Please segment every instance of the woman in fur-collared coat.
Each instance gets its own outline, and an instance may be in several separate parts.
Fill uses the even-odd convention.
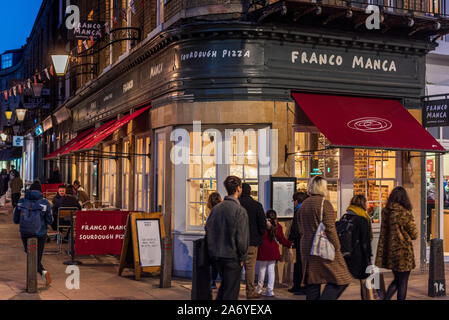
[[[303,274],[301,286],[306,286],[306,295],[308,300],[337,300],[353,279],[348,269],[340,249],[341,248],[335,225],[336,219],[336,214],[330,202],[323,199],[327,193],[327,182],[323,177],[316,176],[309,182],[308,191],[310,197],[305,200],[299,209],[298,215],[298,229],[301,236],[300,242],[301,258],[303,269]],[[323,221],[326,235],[335,249],[335,256],[334,260],[330,261],[317,256],[310,255],[314,236],[321,220],[321,204],[323,203]],[[322,294],[320,295],[321,284],[326,284]]]
[[[412,240],[416,240],[418,235],[414,218],[411,212],[412,208],[409,198],[406,191],[403,187],[396,187],[391,193],[387,202],[386,207],[382,210],[381,221],[381,229],[376,258],[376,266],[393,270],[394,278],[388,289],[384,299],[389,300],[397,290],[397,300],[406,300],[407,289],[410,272],[416,267],[415,262]]]

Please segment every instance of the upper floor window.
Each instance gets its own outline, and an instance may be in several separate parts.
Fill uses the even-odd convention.
[[[1,57],[1,68],[4,69],[9,68],[13,66],[13,54],[11,53],[7,53],[9,54],[3,54]]]

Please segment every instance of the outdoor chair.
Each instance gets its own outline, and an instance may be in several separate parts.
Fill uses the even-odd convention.
[[[63,241],[62,236],[63,231],[67,232],[71,231],[70,230],[71,225],[61,225],[61,220],[65,218],[66,219],[70,219],[72,213],[72,217],[75,218],[76,214],[76,213],[79,209],[75,207],[62,207],[58,209],[57,220],[57,231],[56,229],[58,244],[58,253],[62,253],[62,245]],[[69,248],[71,244],[71,234],[69,234]]]

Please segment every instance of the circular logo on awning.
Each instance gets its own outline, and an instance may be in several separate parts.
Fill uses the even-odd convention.
[[[386,131],[392,128],[392,123],[388,120],[382,118],[372,117],[363,117],[365,118],[361,118],[355,119],[347,123],[348,127],[355,130],[359,130],[359,131],[372,133],[373,132],[379,132]]]

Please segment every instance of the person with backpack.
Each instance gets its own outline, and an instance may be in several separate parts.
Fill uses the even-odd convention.
[[[30,187],[29,191],[26,192],[25,197],[19,200],[14,212],[14,223],[20,225],[20,232],[25,251],[27,253],[27,242],[29,238],[37,238],[38,244],[38,271],[47,287],[51,282],[51,278],[49,273],[45,269],[42,264],[42,257],[47,235],[47,225],[51,225],[52,221],[51,205],[47,200],[43,198],[41,184],[36,180]]]
[[[390,285],[383,300],[390,300],[396,291],[397,293],[397,300],[406,300],[408,281],[411,271],[416,267],[412,240],[417,240],[418,234],[414,218],[411,212],[412,206],[408,195],[405,189],[399,186],[393,189],[381,214],[381,228],[375,263],[378,267],[392,270],[394,276],[394,280]]]
[[[337,231],[341,246],[341,251],[346,262],[349,270],[353,277],[360,280],[361,288],[361,296],[362,300],[369,300],[365,293],[366,279],[369,275],[366,271],[368,266],[372,265],[371,258],[372,256],[371,243],[373,236],[370,222],[370,218],[366,211],[367,199],[362,195],[355,195],[351,200],[345,215],[336,223]]]
[[[274,297],[274,293],[275,269],[276,262],[281,258],[278,242],[288,248],[292,247],[292,243],[285,238],[282,227],[277,221],[277,214],[275,210],[268,210],[266,214],[266,230],[263,236],[262,243],[257,252],[257,260],[259,264],[258,284],[255,290],[259,296],[262,292],[264,284],[266,271],[268,270],[267,288],[265,295],[269,297]]]

